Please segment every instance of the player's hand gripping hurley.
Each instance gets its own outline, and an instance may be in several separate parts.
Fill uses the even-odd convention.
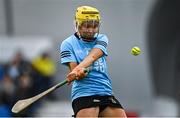
[[[35,102],[41,98],[55,90],[60,87],[66,84],[67,83],[69,82],[66,80],[65,80],[61,82],[52,87],[45,91],[33,97],[26,99],[17,101],[15,105],[13,107],[11,111],[14,113],[19,113],[20,112]],[[87,73],[91,70],[89,68],[85,68],[84,71],[84,73]]]

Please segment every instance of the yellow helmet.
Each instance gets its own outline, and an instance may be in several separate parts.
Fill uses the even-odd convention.
[[[84,21],[91,20],[95,20],[99,22],[100,22],[100,13],[96,8],[88,6],[81,6],[77,8],[75,16],[75,20],[78,24],[79,25]]]

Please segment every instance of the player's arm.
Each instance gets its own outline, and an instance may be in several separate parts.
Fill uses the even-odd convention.
[[[70,62],[66,65],[68,65],[70,72],[78,65],[76,62]]]
[[[70,73],[69,71],[70,74],[73,70],[78,64],[75,62],[70,62],[68,63],[67,64],[67,65],[69,68]],[[68,73],[67,78],[67,80],[69,84],[74,80],[76,79],[76,74],[73,74],[69,75]]]
[[[103,51],[101,49],[97,48],[93,48],[88,55],[76,68],[87,68],[88,67],[98,59],[102,56],[103,56]]]
[[[71,72],[67,75],[67,79],[69,83],[74,80],[77,79],[81,79],[83,78],[88,74],[84,72],[85,68],[89,67],[89,66],[102,56],[103,56],[103,51],[101,49],[97,48],[93,48],[85,59],[84,59],[78,66],[76,62],[76,64],[71,62],[71,63],[68,64]]]

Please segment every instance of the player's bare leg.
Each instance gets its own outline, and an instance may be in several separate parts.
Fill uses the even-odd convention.
[[[125,111],[123,109],[119,108],[112,107],[108,107],[104,109],[99,115],[101,117],[117,117],[126,118],[127,117]]]
[[[91,108],[86,108],[81,110],[77,113],[76,117],[98,117],[99,113],[99,107],[95,107]]]

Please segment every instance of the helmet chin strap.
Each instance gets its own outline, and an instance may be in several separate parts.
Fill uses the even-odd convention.
[[[74,20],[75,31],[79,37],[80,38],[81,38],[78,28],[78,23],[75,21]]]

